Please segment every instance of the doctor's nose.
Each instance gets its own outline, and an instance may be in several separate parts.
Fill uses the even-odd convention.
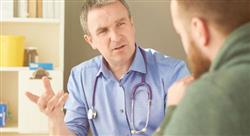
[[[121,41],[122,36],[121,35],[118,31],[114,30],[110,32],[110,38],[112,42],[117,42]]]

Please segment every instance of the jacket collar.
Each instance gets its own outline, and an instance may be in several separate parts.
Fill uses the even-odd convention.
[[[225,40],[223,45],[219,51],[218,54],[212,64],[210,68],[210,71],[213,71],[218,69],[222,67],[228,67],[239,63],[239,61],[244,61],[250,62],[250,48],[249,43],[250,43],[249,39],[250,35],[250,23],[248,23],[244,25],[235,30],[229,34]]]

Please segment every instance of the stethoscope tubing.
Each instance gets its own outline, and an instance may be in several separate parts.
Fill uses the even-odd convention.
[[[149,124],[150,111],[152,100],[152,92],[151,87],[147,82],[146,84],[145,78],[146,74],[143,74],[141,78],[141,82],[135,85],[132,90],[131,102],[132,100],[131,109],[132,107],[131,115],[131,120],[132,128],[131,132],[132,134],[136,134],[145,133],[147,130],[148,122]],[[140,130],[136,130],[135,126],[134,111],[134,107],[135,107],[134,103],[136,98],[135,98],[137,90],[140,86],[141,87],[144,86],[147,88],[148,100],[147,108],[148,108],[147,112],[146,123],[144,127]],[[96,118],[97,113],[95,109],[95,103],[96,89],[98,81],[99,76],[97,76],[95,80],[94,85],[92,99],[92,105],[88,112],[88,119],[92,119]],[[146,71],[147,74],[147,61],[146,56],[144,51],[139,47],[140,50],[142,54],[144,60]]]

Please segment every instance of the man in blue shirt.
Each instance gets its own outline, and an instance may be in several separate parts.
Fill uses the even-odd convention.
[[[135,31],[133,21],[128,7],[124,0],[107,0],[97,1],[86,1],[82,9],[81,22],[84,32],[84,39],[90,44],[93,49],[97,49],[102,55],[98,56],[77,66],[72,69],[68,84],[68,95],[63,93],[54,94],[47,78],[43,79],[46,88],[46,92],[40,97],[27,93],[27,95],[33,102],[37,103],[41,111],[45,113],[49,119],[49,130],[52,135],[72,135],[83,136],[88,134],[89,127],[94,135],[151,135],[160,125],[164,117],[166,109],[166,97],[169,86],[182,77],[188,75],[188,71],[184,62],[170,57],[164,56],[152,49],[141,49],[135,41]],[[67,111],[65,117],[61,110],[66,100],[65,108]]]

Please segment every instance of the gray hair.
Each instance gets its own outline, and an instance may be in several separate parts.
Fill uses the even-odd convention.
[[[125,0],[85,0],[81,10],[80,20],[84,35],[85,34],[89,34],[88,26],[87,25],[87,21],[88,13],[91,9],[96,8],[100,8],[106,5],[112,4],[113,3],[117,1],[119,1],[127,10],[129,17],[130,19],[131,17],[131,13],[129,9],[129,7]]]

